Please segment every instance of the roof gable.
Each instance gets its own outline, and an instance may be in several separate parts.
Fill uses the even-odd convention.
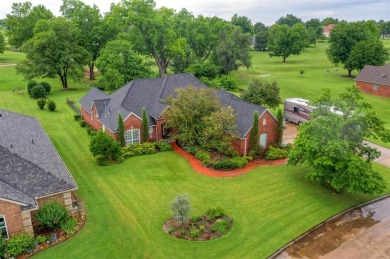
[[[354,80],[358,82],[358,81],[370,83],[387,86],[390,86],[390,63],[387,64],[383,66],[377,66],[367,65],[361,70],[359,74]]]

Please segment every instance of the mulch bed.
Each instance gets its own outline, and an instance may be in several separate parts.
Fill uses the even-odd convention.
[[[261,160],[255,160],[251,162],[244,166],[244,167],[232,170],[226,170],[222,171],[211,168],[206,167],[203,163],[192,155],[185,151],[181,148],[174,142],[172,142],[171,145],[174,151],[175,152],[180,155],[187,159],[194,170],[199,173],[205,175],[213,177],[233,177],[237,176],[242,175],[250,171],[259,166],[282,165],[286,165],[288,159],[272,160],[267,160],[263,159]]]
[[[194,241],[204,241],[208,240],[217,239],[224,235],[230,231],[233,225],[233,221],[230,217],[226,216],[217,217],[213,219],[209,219],[206,215],[201,215],[196,222],[187,221],[181,227],[176,219],[170,219],[163,224],[163,230],[170,235],[177,238]],[[228,226],[223,233],[218,231],[213,230],[213,224],[219,220],[224,220],[228,222]],[[191,236],[191,231],[196,230],[199,234],[196,236]]]
[[[67,235],[64,231],[60,230],[52,231],[51,232],[39,230],[34,231],[35,233],[35,237],[40,236],[51,237],[54,233],[56,236],[56,241],[51,242],[49,241],[37,245],[36,249],[29,253],[22,254],[17,256],[17,259],[23,259],[31,257],[42,251],[55,246],[69,239],[74,236],[77,232],[81,230],[84,225],[86,221],[86,216],[85,211],[82,210],[78,211],[72,211],[71,216],[76,218],[78,222],[78,223],[74,232],[72,235]]]

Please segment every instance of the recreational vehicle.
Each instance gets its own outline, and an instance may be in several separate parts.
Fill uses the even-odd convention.
[[[309,101],[301,98],[290,98],[285,100],[284,107],[284,117],[286,121],[290,121],[299,125],[306,121],[311,120],[311,114],[315,108],[316,107],[310,106],[309,105]]]

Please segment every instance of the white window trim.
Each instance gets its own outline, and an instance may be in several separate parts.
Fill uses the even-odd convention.
[[[1,228],[5,228],[7,237],[6,238],[7,241],[9,239],[9,235],[8,231],[7,224],[6,220],[5,215],[0,215],[0,217],[2,217],[4,221],[4,225],[5,223],[4,227]]]
[[[266,132],[265,133],[261,133],[259,137],[259,146],[265,148],[267,145],[267,140],[268,136]],[[261,136],[262,136],[265,135],[265,145],[262,145],[261,140]]]
[[[126,130],[124,134],[125,136],[125,141],[126,145],[134,144],[137,143],[141,143],[140,132],[140,130],[138,129],[129,129],[131,130]],[[138,140],[136,137],[134,140],[134,132],[137,132],[138,130]],[[130,139],[129,137],[130,135]]]

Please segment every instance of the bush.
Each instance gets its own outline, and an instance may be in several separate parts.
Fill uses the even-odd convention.
[[[52,100],[48,100],[47,103],[48,110],[52,112],[55,111],[56,107],[56,103]]]
[[[190,233],[190,237],[194,238],[199,236],[199,232],[200,232],[198,229],[194,228],[192,229],[191,229]]]
[[[81,120],[81,115],[79,114],[75,114],[74,116],[74,120],[77,121]]]
[[[188,195],[177,195],[177,196],[171,203],[172,215],[180,224],[181,225],[188,219],[188,215],[191,209],[191,208]]]
[[[198,216],[192,216],[190,219],[191,222],[194,223],[198,222],[201,218]]]
[[[233,157],[231,160],[232,165],[233,163],[234,168],[241,168],[245,166],[248,162],[246,158],[245,157],[241,157],[237,156],[238,157]]]
[[[44,236],[38,236],[37,235],[36,240],[38,244],[45,243],[47,240],[48,239]]]
[[[114,161],[119,159],[121,154],[121,151],[120,144],[114,141],[111,136],[110,136],[106,133],[100,130],[95,134],[91,138],[90,144],[89,147],[90,151],[95,158],[96,156],[98,165],[106,165],[112,160]]]
[[[5,250],[6,243],[6,239],[0,235],[0,258],[4,258]]]
[[[222,219],[218,219],[213,225],[212,227],[212,231],[218,232],[222,233],[222,234],[226,232],[227,229],[229,224],[226,220]]]
[[[216,169],[233,169],[240,168],[246,165],[248,161],[247,160],[245,157],[235,157],[231,159],[229,159],[225,158],[219,161],[217,161],[213,163],[213,167]]]
[[[136,155],[135,154],[133,151],[123,151],[122,149],[122,155],[124,159],[125,157],[125,159]]]
[[[76,228],[78,222],[76,218],[72,217],[62,222],[61,227],[62,230],[68,235],[72,235],[74,232]]]
[[[238,83],[237,78],[234,73],[228,73],[230,74],[220,76],[218,79],[219,79],[220,88],[223,90],[232,91],[237,89],[238,87]]]
[[[58,229],[63,222],[64,220],[68,218],[69,214],[68,210],[56,201],[49,201],[41,207],[41,208],[35,216],[37,220],[42,226],[52,230]]]
[[[156,150],[163,152],[164,151],[171,151],[173,150],[172,146],[168,143],[164,141],[157,141],[159,142],[154,142]]]
[[[229,148],[224,151],[224,155],[231,157],[238,157],[239,155],[239,153],[231,148]]]
[[[37,241],[30,235],[26,233],[22,233],[24,234],[18,234],[14,235],[9,239],[5,248],[5,254],[9,254],[10,256],[15,257],[20,254],[30,250],[32,250],[36,247],[37,243]]]
[[[167,231],[169,234],[173,233],[176,229],[173,227],[169,227]]]
[[[189,146],[191,147],[186,147],[185,150],[189,153],[193,155],[195,155],[199,150],[200,152],[200,147],[196,146]]]
[[[156,153],[156,148],[154,143],[150,142],[144,142],[146,143],[142,143],[132,144],[122,148],[122,154],[126,154],[125,153],[130,151],[134,153],[134,155],[143,155]]]
[[[38,84],[35,80],[32,80],[28,81],[26,89],[29,95],[31,96],[31,89]]]
[[[96,159],[97,165],[102,166],[108,166],[110,163],[109,159],[106,157],[97,157]]]
[[[37,100],[37,104],[40,109],[43,110],[46,104],[46,99],[42,98],[41,98]]]
[[[41,82],[37,84],[42,86],[43,86],[43,87],[48,95],[51,91],[51,85],[49,83],[45,82]]]
[[[288,152],[285,150],[279,148],[273,147],[271,146],[266,153],[266,158],[269,160],[273,160],[287,158],[288,156]]]
[[[202,161],[202,163],[207,164],[209,164],[211,159],[210,154],[209,152],[205,151],[198,151],[195,155],[196,158]]]
[[[86,121],[85,122],[82,118],[80,121],[80,126],[82,127],[86,127],[87,124]]]
[[[220,217],[226,215],[226,213],[224,209],[219,206],[218,206],[214,208],[209,208],[207,212],[208,218],[210,219],[214,219],[218,217]]]
[[[205,229],[205,225],[203,224],[202,223],[199,227],[200,232],[201,231],[204,231]]]
[[[47,94],[44,88],[40,85],[38,85],[34,86],[31,90],[31,92],[30,96],[36,99],[39,98],[45,98]]]

